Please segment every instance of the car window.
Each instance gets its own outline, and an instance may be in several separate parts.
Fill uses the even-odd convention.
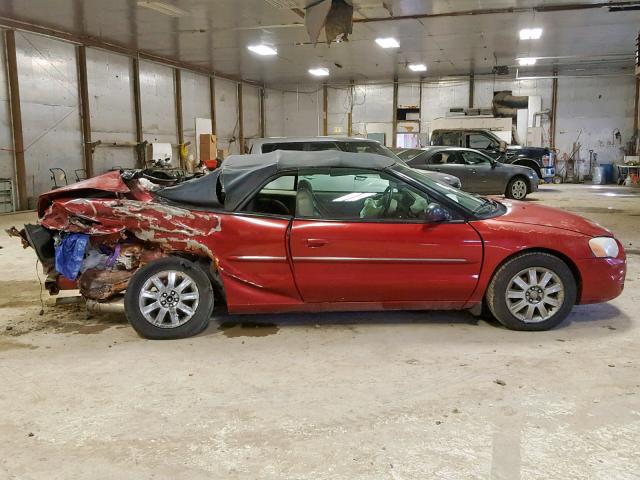
[[[454,164],[464,164],[464,160],[460,157],[458,153],[454,151],[444,151],[446,152],[442,152],[443,158],[443,162],[441,163]]]
[[[470,151],[462,151],[458,153],[460,154],[464,160],[464,163],[468,165],[472,165],[491,164],[490,160],[486,157],[476,152]]]
[[[466,147],[476,149],[488,149],[493,145],[493,141],[488,137],[482,134],[478,133],[472,133],[467,135],[467,143]]]
[[[366,171],[336,169],[326,173],[301,174],[298,181],[296,199],[296,217],[333,220],[391,220],[415,220],[424,218],[425,210],[430,201],[427,195],[405,183],[383,173]]]
[[[285,175],[277,178],[266,184],[241,210],[242,212],[270,215],[276,215],[293,216],[295,210],[296,188],[297,179],[296,175]]]

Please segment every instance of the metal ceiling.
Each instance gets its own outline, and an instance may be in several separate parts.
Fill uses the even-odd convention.
[[[176,17],[138,6],[139,0],[0,0],[0,24],[13,20],[58,30],[96,43],[103,42],[195,65],[207,70],[271,85],[314,81],[307,72],[309,67],[324,66],[331,70],[330,82],[388,79],[396,75],[402,78],[418,78],[405,67],[410,62],[422,62],[428,65],[427,77],[490,73],[495,65],[510,65],[515,72],[515,59],[522,56],[539,57],[538,65],[519,70],[520,75],[548,74],[554,65],[566,73],[602,71],[632,71],[640,17],[640,9],[613,12],[600,1],[558,0],[353,0],[355,9],[353,31],[348,42],[324,44],[311,45],[303,24],[304,0],[163,0],[183,11]],[[276,57],[259,57],[246,50],[246,45],[266,42],[279,50]],[[532,26],[544,28],[543,38],[537,41],[519,41],[519,29]],[[399,49],[383,50],[374,43],[375,37],[396,37],[401,45]],[[640,6],[640,1],[613,2],[619,7]],[[396,17],[420,16],[420,18],[390,19]]]

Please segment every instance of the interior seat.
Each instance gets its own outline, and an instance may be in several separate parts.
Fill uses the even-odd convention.
[[[299,180],[296,196],[296,216],[318,218],[322,216],[322,211],[315,196],[311,183],[307,180]]]

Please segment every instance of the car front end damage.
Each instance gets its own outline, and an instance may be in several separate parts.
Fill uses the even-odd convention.
[[[213,213],[190,210],[163,202],[153,193],[157,186],[128,172],[113,171],[100,176],[43,194],[38,201],[38,225],[25,225],[23,229],[12,228],[7,233],[21,238],[24,247],[33,247],[46,275],[45,286],[51,295],[56,295],[60,290],[79,289],[80,293],[87,301],[87,305],[97,310],[109,310],[103,304],[117,298],[127,287],[129,281],[138,269],[152,261],[171,255],[184,256],[210,265],[214,259],[211,244],[212,235],[220,230],[220,217]]]

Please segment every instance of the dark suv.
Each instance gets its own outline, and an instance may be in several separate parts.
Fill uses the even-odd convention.
[[[448,146],[470,148],[480,151],[503,163],[519,165],[529,167],[535,171],[539,178],[543,178],[544,161],[549,159],[550,152],[549,148],[535,147],[525,147],[517,145],[508,145],[492,132],[488,130],[476,129],[439,129],[433,131],[431,135],[431,146]]]

